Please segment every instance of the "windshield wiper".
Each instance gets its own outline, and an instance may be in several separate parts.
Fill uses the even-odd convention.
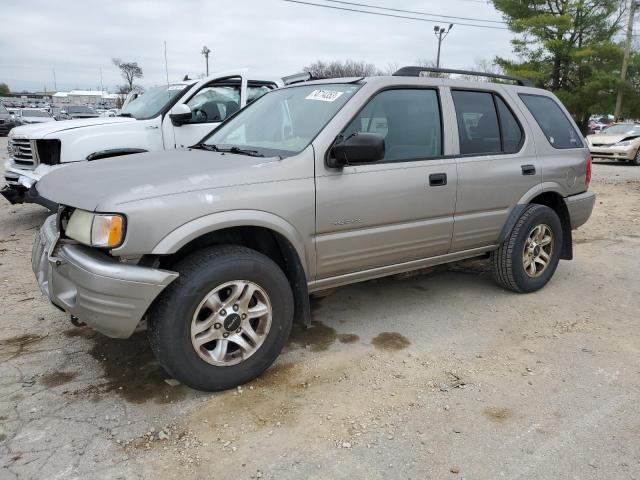
[[[258,157],[264,157],[264,154],[259,153],[257,150],[243,149],[236,146],[234,146],[226,150],[231,153],[251,156]],[[226,151],[224,150],[218,150],[221,151]]]
[[[202,143],[198,143],[190,147],[190,148],[195,149],[200,149],[210,151],[220,151],[216,145]]]
[[[256,150],[245,149],[235,146],[228,148],[221,148],[214,144],[199,143],[191,147],[205,150],[226,153],[230,153],[250,156],[257,157],[264,157],[264,155]]]

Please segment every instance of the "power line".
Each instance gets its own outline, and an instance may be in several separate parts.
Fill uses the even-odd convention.
[[[394,8],[372,5],[368,4],[337,0],[323,0],[326,2],[342,4],[376,9],[403,13],[423,15],[430,16],[434,16],[451,19],[465,20],[483,22],[501,24],[505,24],[506,22],[497,20],[481,19],[455,16],[419,11],[406,10]]]
[[[409,16],[378,12],[367,11],[358,9],[313,3],[299,0],[281,0],[286,2],[331,9],[361,13],[372,15],[387,17],[420,21],[435,24],[443,21],[442,20],[434,19],[421,18]],[[455,25],[489,29],[500,30],[507,30],[509,28],[489,25],[472,24],[460,22],[450,22],[455,24]]]

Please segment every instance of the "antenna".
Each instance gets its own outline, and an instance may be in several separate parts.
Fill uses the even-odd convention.
[[[168,87],[169,85],[168,67],[167,56],[167,43],[165,39],[164,44],[164,54],[165,66],[166,80]]]

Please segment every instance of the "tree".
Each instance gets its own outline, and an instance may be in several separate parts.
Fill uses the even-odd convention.
[[[8,85],[5,83],[0,83],[0,95],[5,95],[10,93],[10,89]]]
[[[513,49],[519,60],[513,61],[498,57],[495,62],[509,74],[530,78],[540,87],[549,89],[558,95],[584,131],[591,113],[611,111],[615,100],[610,93],[615,89],[622,53],[619,45],[613,42],[613,36],[619,30],[621,20],[624,15],[624,7],[620,0],[493,0],[494,7],[501,12],[509,27],[518,37],[512,41]]]
[[[355,77],[381,75],[380,70],[373,64],[362,61],[347,60],[345,61],[336,61],[328,62],[318,61],[303,68],[302,70],[311,74],[313,78],[319,79],[328,78]]]
[[[138,66],[137,62],[122,62],[122,60],[118,58],[113,58],[112,63],[120,69],[121,75],[125,80],[128,87],[128,91],[132,91],[134,87],[133,83],[136,78],[143,78],[143,73],[142,68]]]

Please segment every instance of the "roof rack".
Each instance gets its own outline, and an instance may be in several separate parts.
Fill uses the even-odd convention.
[[[478,76],[494,78],[513,81],[521,86],[532,87],[535,85],[528,79],[521,77],[510,76],[485,72],[480,72],[464,70],[437,68],[433,67],[408,66],[398,69],[392,76],[403,76],[420,77],[422,72],[453,74],[460,74],[472,76]]]

